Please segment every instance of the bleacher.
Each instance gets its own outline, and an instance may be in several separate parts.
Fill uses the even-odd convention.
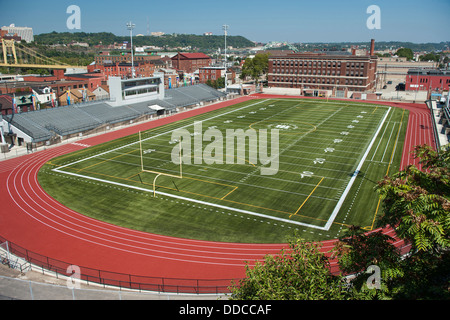
[[[437,148],[450,144],[450,107],[447,107],[446,103],[438,102],[435,100],[430,99],[425,101],[426,104],[430,110],[432,119],[434,138]]]
[[[450,142],[450,107],[448,107],[444,106],[442,110],[441,121],[441,122],[443,125],[442,133],[446,135],[447,137],[447,141]]]
[[[56,135],[65,136],[91,130],[106,124],[113,124],[138,118],[142,116],[155,114],[158,112],[149,106],[156,105],[162,107],[169,113],[176,112],[176,108],[195,105],[205,102],[214,101],[226,95],[206,85],[198,85],[176,88],[165,90],[165,100],[154,100],[117,107],[112,107],[106,102],[100,102],[67,106],[22,113],[2,117],[14,126],[28,135],[32,137],[35,143],[46,141]]]

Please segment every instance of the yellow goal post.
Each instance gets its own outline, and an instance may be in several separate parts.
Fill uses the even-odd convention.
[[[141,171],[149,173],[156,174],[156,176],[153,181],[153,195],[155,198],[156,194],[156,181],[158,177],[162,175],[174,178],[181,179],[183,178],[182,164],[181,149],[181,142],[179,145],[179,161],[180,159],[179,168],[179,175],[170,174],[162,172],[152,170],[148,170],[144,168],[143,152],[141,131],[139,131],[139,144],[141,163]]]

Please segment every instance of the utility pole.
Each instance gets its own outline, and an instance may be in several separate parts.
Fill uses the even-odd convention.
[[[227,25],[223,25],[223,28],[225,36],[225,66],[224,64],[225,70],[225,92],[227,95],[227,34],[229,26]]]
[[[132,78],[135,78],[134,58],[133,47],[133,37],[132,33],[134,28],[135,28],[135,24],[132,24],[131,20],[128,24],[127,22],[127,29],[130,30],[131,46],[132,65]]]

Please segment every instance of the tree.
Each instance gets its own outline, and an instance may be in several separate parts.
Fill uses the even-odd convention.
[[[419,56],[419,60],[422,61],[430,61],[439,62],[440,60],[440,56],[439,54],[431,53],[427,53],[427,54]]]
[[[383,199],[384,207],[384,213],[381,219],[381,223],[390,225],[394,227],[398,236],[411,242],[414,250],[421,251],[437,251],[441,249],[449,248],[450,213],[450,149],[443,151],[439,154],[428,146],[417,146],[414,151],[415,158],[419,158],[423,168],[422,172],[414,166],[409,166],[404,170],[391,177],[385,177],[378,185],[377,189]]]
[[[383,215],[381,225],[389,225],[394,228],[398,237],[411,244],[411,250],[404,256],[394,247],[392,238],[379,232],[366,234],[358,227],[351,227],[346,235],[336,244],[335,253],[338,258],[341,272],[354,275],[350,283],[358,293],[358,299],[450,299],[450,273],[449,230],[450,208],[449,197],[450,193],[449,176],[450,153],[448,149],[438,153],[428,146],[417,146],[414,151],[414,157],[419,158],[423,168],[422,172],[414,166],[410,166],[390,177],[385,177],[376,187],[383,201]],[[368,277],[365,271],[373,264],[380,270],[381,290],[369,290],[366,282]]]
[[[216,80],[212,80],[208,79],[205,84],[211,87],[216,89],[220,89],[225,87],[225,78],[223,77],[221,77]]]
[[[397,49],[396,55],[399,57],[406,57],[408,61],[409,60],[412,60],[414,56],[413,51],[409,48],[402,48],[398,50]]]
[[[257,262],[253,269],[246,265],[246,278],[235,284],[230,288],[232,293],[231,299],[238,300],[250,300],[254,299],[265,300],[324,300],[347,299],[352,297],[353,292],[346,287],[344,277],[332,275],[330,271],[329,260],[320,250],[320,244],[307,242],[301,239],[290,241],[289,250],[284,250],[278,256],[266,255],[264,263]]]
[[[390,299],[392,294],[395,290],[394,281],[404,275],[404,273],[400,266],[401,260],[401,256],[399,250],[392,244],[393,240],[390,236],[386,235],[379,231],[367,234],[359,227],[352,226],[336,245],[334,254],[338,257],[339,268],[344,274],[353,275],[350,283],[357,293],[357,299]],[[372,283],[368,270],[378,268],[380,278],[378,283]],[[378,288],[373,286],[378,284]]]
[[[251,77],[257,84],[261,76],[267,74],[268,70],[268,62],[269,54],[258,54],[253,58],[246,58],[242,70],[241,75],[241,79],[245,79],[247,77]]]
[[[383,279],[387,287],[384,297],[388,296],[394,299],[450,299],[450,253],[449,249],[450,241],[450,149],[442,150],[438,153],[429,146],[424,145],[415,147],[413,153],[422,165],[422,171],[414,166],[410,166],[390,177],[385,177],[376,187],[383,201],[383,215],[381,219],[381,225],[389,225],[394,228],[398,237],[411,244],[411,248],[408,254],[396,260],[396,255],[395,251],[378,250],[377,264],[385,270]],[[361,251],[360,246],[354,248],[353,256],[359,254],[363,257],[370,257],[370,252]],[[389,248],[388,239],[379,239],[378,248]],[[357,270],[359,264],[354,264]],[[354,262],[360,261],[354,258]]]

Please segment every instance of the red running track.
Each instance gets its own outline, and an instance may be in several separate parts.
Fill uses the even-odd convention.
[[[245,97],[174,115],[170,117],[141,124],[79,141],[75,144],[67,144],[6,161],[0,162],[0,201],[1,205],[0,222],[0,236],[15,244],[46,257],[91,269],[102,270],[113,273],[147,277],[214,280],[219,279],[237,279],[245,276],[245,264],[263,260],[265,254],[277,254],[287,244],[245,244],[214,242],[184,239],[140,232],[105,223],[82,215],[62,205],[48,195],[38,183],[37,176],[39,169],[52,158],[84,148],[81,144],[91,146],[152,128],[158,126],[231,105],[257,97],[271,98],[276,96],[259,95],[251,97]],[[408,155],[414,145],[426,143],[434,145],[429,113],[427,107],[413,104],[389,104],[411,110],[401,167],[414,162]],[[332,249],[335,240],[323,241],[323,252]],[[391,228],[383,231],[393,235]],[[397,240],[397,245],[402,246],[403,242]],[[336,268],[336,262],[332,262],[333,267]]]

